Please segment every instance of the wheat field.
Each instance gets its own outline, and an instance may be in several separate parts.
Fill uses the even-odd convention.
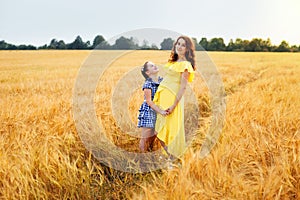
[[[182,167],[171,170],[163,169],[146,173],[128,173],[112,169],[101,163],[88,151],[78,135],[73,116],[72,107],[74,87],[79,70],[91,53],[91,51],[51,51],[0,51],[0,170],[0,199],[177,199],[300,199],[300,53],[256,53],[234,52],[209,52],[208,54],[216,66],[221,76],[226,94],[226,109],[224,125],[220,139],[207,157],[200,159],[197,155],[210,125],[212,111],[208,88],[199,73],[195,82],[191,84],[192,89],[197,83],[200,88],[195,92],[200,113],[199,122],[194,138],[182,159]],[[115,59],[103,73],[97,84],[94,101],[96,115],[108,138],[117,145],[127,150],[138,152],[138,139],[122,133],[113,114],[111,104],[112,94],[116,90],[119,80],[135,67],[142,65],[147,60],[151,60],[161,66],[167,61],[169,51],[135,51]],[[130,95],[124,94],[128,99],[128,116],[121,117],[136,123],[136,116],[143,97],[140,88],[135,88]],[[98,53],[108,58],[114,54],[119,55],[120,51],[99,51]],[[134,86],[143,83],[140,75]],[[205,66],[198,62],[196,66],[200,68]]]

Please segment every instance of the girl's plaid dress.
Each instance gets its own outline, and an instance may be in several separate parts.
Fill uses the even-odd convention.
[[[138,121],[138,125],[136,126],[141,127],[153,128],[155,127],[156,117],[156,113],[146,102],[145,98],[144,96],[144,101],[142,105],[140,106],[139,110]],[[159,84],[162,80],[162,78],[160,76],[158,79],[158,82],[154,82],[151,78],[147,78],[142,88],[143,90],[146,89],[151,89],[151,100],[153,100],[155,94],[159,85]]]

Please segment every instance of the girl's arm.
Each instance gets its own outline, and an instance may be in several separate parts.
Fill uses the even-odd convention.
[[[186,89],[187,83],[188,83],[189,73],[186,69],[181,75],[180,89],[179,90],[177,94],[176,95],[175,101],[174,102],[172,106],[167,109],[168,113],[172,113],[175,108],[180,101],[182,97],[183,96]]]
[[[152,90],[150,89],[144,89],[144,93],[146,101],[146,102],[155,112],[160,114],[164,116],[168,113],[167,112],[161,109],[156,105],[154,103],[151,99],[151,94]]]

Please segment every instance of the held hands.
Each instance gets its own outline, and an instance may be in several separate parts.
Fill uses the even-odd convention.
[[[165,110],[160,109],[160,112],[159,113],[164,116],[166,116],[170,114],[174,111],[175,106],[172,105],[172,106]]]
[[[173,104],[172,106],[171,106],[166,110],[168,114],[170,114],[174,111],[175,107]]]
[[[169,115],[168,114],[167,110],[162,110],[160,109],[159,113],[163,116]]]

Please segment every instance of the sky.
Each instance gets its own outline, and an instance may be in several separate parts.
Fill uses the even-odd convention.
[[[36,46],[40,46],[50,43],[51,39],[63,40],[67,43],[73,42],[79,34],[84,41],[88,40],[92,42],[96,35],[101,35],[107,40],[128,31],[149,28],[164,29],[173,31],[196,38],[199,40],[203,37],[210,39],[216,37],[222,37],[226,44],[232,39],[238,38],[251,40],[253,38],[271,39],[272,44],[278,45],[282,40],[286,40],[290,45],[300,45],[300,0],[187,0],[85,0],[47,0],[0,0],[0,41],[5,40],[6,42],[18,45],[23,44],[31,44]]]

